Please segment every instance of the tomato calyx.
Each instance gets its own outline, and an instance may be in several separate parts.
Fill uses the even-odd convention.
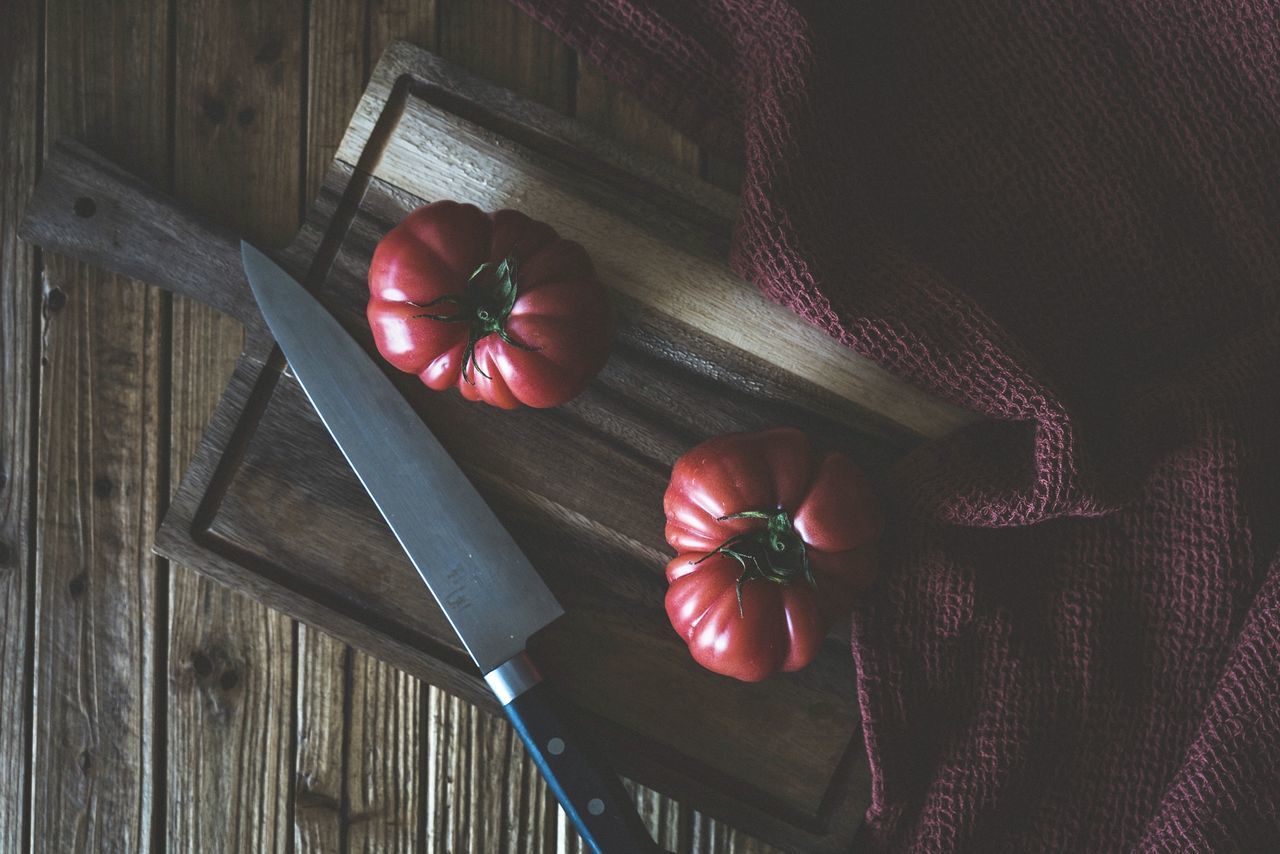
[[[741,519],[756,519],[765,521],[765,525],[734,536],[694,563],[699,564],[715,554],[723,554],[736,560],[743,569],[736,582],[736,593],[740,617],[745,618],[742,595],[743,583],[754,578],[787,585],[802,577],[813,589],[818,588],[808,558],[806,544],[795,530],[788,512],[784,510],[772,511],[745,511],[718,517],[718,521]]]
[[[517,299],[516,260],[514,256],[509,256],[501,261],[482,264],[473,271],[463,292],[445,295],[425,303],[407,302],[415,307],[426,308],[447,304],[455,306],[457,310],[451,314],[438,314],[428,313],[413,315],[413,319],[426,319],[442,322],[469,324],[469,332],[461,374],[465,381],[474,386],[474,372],[478,371],[487,379],[491,379],[490,375],[480,368],[475,358],[475,345],[486,336],[496,334],[507,344],[530,352],[539,349],[513,339],[506,330],[505,325]]]

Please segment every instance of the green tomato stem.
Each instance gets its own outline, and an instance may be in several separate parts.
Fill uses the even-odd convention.
[[[695,563],[700,563],[714,554],[723,554],[736,560],[743,569],[736,582],[736,590],[740,617],[744,617],[742,591],[743,583],[754,578],[781,584],[789,584],[802,577],[813,589],[818,588],[808,558],[806,544],[796,531],[788,512],[784,510],[772,511],[745,511],[720,517],[718,521],[737,519],[756,519],[765,521],[765,526],[733,536]]]
[[[416,319],[426,319],[439,322],[468,324],[469,332],[461,375],[470,384],[474,384],[474,372],[478,371],[485,377],[490,378],[478,365],[475,358],[475,349],[478,342],[488,335],[497,334],[504,342],[520,349],[531,351],[538,349],[513,339],[506,330],[505,325],[517,299],[516,256],[511,255],[498,262],[488,262],[477,267],[470,276],[465,290],[460,293],[444,295],[424,304],[408,301],[415,307],[428,308],[448,303],[458,309],[452,314],[438,314],[426,313],[412,316]]]

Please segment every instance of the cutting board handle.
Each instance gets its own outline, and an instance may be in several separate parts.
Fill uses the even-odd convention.
[[[43,163],[42,172],[19,229],[20,236],[49,250],[191,297],[243,322],[249,339],[266,335],[265,324],[258,313],[242,269],[237,236],[184,210],[177,202],[71,138],[58,141]]]

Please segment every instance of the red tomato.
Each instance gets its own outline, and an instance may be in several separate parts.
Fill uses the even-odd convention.
[[[370,298],[367,314],[379,352],[396,368],[416,374],[435,391],[457,386],[464,397],[504,408],[557,406],[577,395],[606,362],[613,335],[613,315],[586,251],[577,243],[560,238],[552,227],[510,209],[488,214],[471,205],[442,200],[415,210],[385,236],[375,250],[369,273]]]
[[[882,531],[882,518],[866,477],[847,456],[835,452],[816,459],[803,432],[791,427],[723,436],[698,444],[676,462],[664,500],[667,542],[679,553],[666,567],[669,588],[665,600],[668,617],[698,663],[715,672],[753,683],[778,670],[795,671],[811,663],[833,621],[851,610],[854,595],[870,586],[875,576],[874,544]]]

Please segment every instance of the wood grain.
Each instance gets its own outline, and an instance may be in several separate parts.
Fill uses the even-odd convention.
[[[283,849],[293,831],[290,820],[293,759],[294,628],[291,619],[177,566],[171,577],[168,834],[171,847],[198,851]],[[295,225],[302,200],[303,8],[301,1],[236,7],[216,2],[179,3],[176,26],[175,191],[250,238],[268,244],[285,239]],[[175,472],[184,471],[244,342],[239,325],[186,299],[174,299],[171,377],[177,390],[171,417],[171,463]]]
[[[602,187],[595,171],[556,146],[609,150],[610,145],[585,133],[584,128],[534,104],[503,105],[503,95],[483,85],[468,86],[470,95],[490,110],[504,105],[522,125],[536,129],[521,146],[511,146],[481,119],[463,120],[433,101],[429,93],[408,97],[381,156],[369,166],[374,176],[422,199],[451,198],[470,202],[488,211],[511,206],[554,225],[565,236],[583,243],[593,255],[600,276],[612,289],[733,348],[758,357],[922,437],[940,436],[974,420],[972,416],[904,383],[787,310],[768,301],[729,270],[724,259],[734,200],[708,185],[671,183],[669,168],[619,151],[617,155],[640,173],[664,182],[660,189],[688,198],[719,217],[718,228],[704,229],[670,216],[670,206],[660,207],[635,187]],[[408,55],[391,52],[375,72],[336,157],[354,168],[375,133],[380,115]]]
[[[294,799],[295,837],[301,850],[416,851],[423,817],[420,772],[424,762],[420,735],[422,683],[310,627],[299,625],[299,677],[297,689],[298,767]],[[433,39],[434,13],[433,3],[377,2],[358,4],[320,0],[311,5],[309,26],[307,175],[308,199],[315,195],[370,71],[373,59],[389,32],[410,32],[420,39]]]
[[[440,691],[431,691],[427,745],[427,836],[431,852],[482,851],[503,854],[557,850],[557,814],[562,814],[507,721]],[[577,839],[572,830],[560,828],[559,839]]]
[[[423,718],[421,682],[390,665],[359,653],[320,631],[300,625],[299,646],[297,780],[294,798],[294,850],[321,852],[345,850],[353,852],[418,851],[423,814],[422,801],[423,740],[419,729]]]
[[[341,0],[314,0],[310,6],[310,20],[308,29],[307,100],[307,132],[305,146],[305,197],[308,201],[314,198],[347,124],[352,106],[358,100],[368,74],[367,38],[369,30],[369,5]]]
[[[244,324],[245,338],[261,342],[270,341],[264,322],[254,306],[241,266],[239,240],[232,231],[177,206],[176,200],[67,136],[54,142],[41,171],[41,179],[21,225],[20,234],[46,248],[110,272],[164,287]],[[147,258],[137,253],[121,253],[121,246],[162,245],[165,252]],[[128,206],[112,201],[128,198]]]
[[[648,154],[691,174],[698,174],[700,163],[698,147],[692,140],[676,131],[643,105],[636,97],[612,84],[597,70],[585,64],[579,64],[577,77],[574,116],[590,127],[600,131],[628,146]]]
[[[846,640],[838,627],[814,668],[754,687],[712,680],[691,664],[662,617],[661,526],[647,520],[659,505],[669,465],[687,446],[711,433],[782,423],[802,424],[822,446],[844,448],[874,471],[900,453],[908,439],[850,402],[806,383],[787,371],[624,297],[620,299],[619,343],[609,364],[584,395],[559,411],[496,414],[448,395],[431,395],[410,378],[397,378],[403,392],[480,488],[568,607],[571,616],[544,633],[536,652],[573,700],[595,715],[605,741],[623,770],[765,835],[829,849],[848,839],[859,813],[856,798],[865,797],[865,766],[848,763],[861,755],[850,725],[856,718]],[[199,559],[203,569],[394,660],[492,707],[449,629],[293,381],[251,358],[244,361],[170,510],[160,545],[174,558]],[[379,236],[423,199],[338,162],[330,172],[297,241],[280,259],[299,276],[323,275],[322,298],[359,339],[368,340],[363,311],[368,257]],[[717,218],[699,205],[694,197],[658,216],[655,208],[675,195],[632,200],[623,207],[661,234],[678,229],[678,252],[712,241]],[[443,75],[427,93],[452,84],[486,99],[484,85],[399,48],[400,74]],[[736,734],[762,726],[786,734],[745,752]],[[582,191],[604,199],[612,186],[597,174]],[[493,102],[521,117],[529,108],[495,93]],[[200,268],[170,270],[178,278],[201,278]],[[547,170],[549,160],[532,153],[531,170]],[[669,178],[670,194],[680,194],[688,179]],[[529,132],[508,116],[506,134]],[[679,712],[689,702],[701,709],[696,717]],[[468,133],[461,118],[448,139]],[[511,158],[523,149],[513,141],[503,148]],[[392,125],[388,145],[403,144]]]
[[[352,654],[346,779],[348,808],[346,850],[354,852],[415,851],[425,840],[423,753],[425,748],[422,730],[424,688],[418,680],[365,654]]]
[[[295,849],[301,852],[348,851],[351,811],[349,769],[350,742],[352,738],[351,691],[352,651],[346,644],[305,624],[298,624],[298,679],[296,687],[296,766],[293,802]],[[346,125],[352,103],[358,99],[368,73],[369,4],[336,0],[317,0],[311,3],[308,28],[307,133],[305,153],[305,198],[314,199]],[[383,732],[383,739],[396,739],[400,732]],[[408,761],[415,764],[418,758],[416,743]]]
[[[455,767],[456,783],[467,781],[467,789],[433,790],[434,801],[428,801],[428,837],[436,850],[543,851],[556,846],[556,828],[548,819],[560,810],[505,721],[429,689],[432,742],[427,743],[428,756],[435,762],[435,752],[444,746],[438,739],[443,732],[455,733],[464,740],[445,754],[466,761],[465,767]],[[437,44],[440,54],[521,94],[566,112],[573,102],[573,58],[569,50],[508,3],[497,0],[438,0],[439,31]],[[451,800],[460,800],[466,836],[458,836]],[[577,838],[572,830],[560,830],[559,837]]]
[[[412,678],[345,648],[341,642],[290,625],[289,621],[220,596],[186,595],[204,589],[178,578],[173,585],[173,634],[169,641],[171,724],[166,745],[155,751],[157,762],[137,774],[167,774],[168,790],[160,795],[171,814],[159,809],[160,836],[181,847],[308,845],[307,823],[301,813],[301,775],[314,770],[320,796],[337,790],[336,826],[314,837],[321,848],[336,838],[339,848],[373,843],[381,847],[424,846],[437,850],[458,850],[482,837],[505,851],[521,837],[495,828],[505,821],[533,836],[523,850],[576,850],[578,844],[556,818],[557,813],[523,756],[500,720],[446,697],[434,688],[424,692]],[[703,434],[784,419],[813,424],[821,441],[851,442],[857,455],[875,469],[910,441],[909,432],[894,426],[894,419],[841,403],[841,396],[780,370],[740,341],[711,340],[700,326],[672,320],[664,307],[634,293],[619,300],[626,322],[619,356],[585,398],[545,425],[532,418],[530,447],[554,448],[557,434],[581,437],[591,466],[615,464],[642,488],[616,508],[596,509],[610,498],[608,489],[574,496],[572,474],[547,473],[528,460],[504,459],[486,466],[479,458],[487,440],[512,448],[529,425],[521,421],[490,432],[490,423],[447,402],[428,419],[457,450],[505,519],[519,532],[546,528],[545,539],[529,538],[528,547],[541,567],[562,559],[578,566],[611,566],[610,584],[584,583],[550,572],[556,585],[575,584],[574,609],[591,616],[590,626],[568,626],[563,634],[545,639],[552,650],[579,643],[593,631],[614,635],[600,643],[599,662],[616,661],[628,639],[641,648],[651,642],[642,621],[617,620],[619,602],[646,612],[655,606],[652,567],[661,565],[662,549],[641,517],[661,479],[658,474],[679,451]],[[297,218],[299,206],[320,184],[320,172],[338,130],[353,104],[342,104],[342,92],[359,83],[377,50],[404,27],[433,37],[436,11],[428,4],[371,1],[344,8],[318,0],[278,10],[233,13],[207,2],[190,11],[177,3],[179,19],[172,30],[178,49],[178,82],[172,109],[177,156],[173,169],[179,195],[267,244],[284,242]],[[261,399],[270,406],[255,436],[251,430],[246,467],[222,486],[229,487],[220,505],[215,499],[204,546],[188,541],[184,556],[208,562],[203,568],[295,613],[316,621],[419,674],[427,673],[466,697],[490,704],[448,650],[424,641],[438,617],[406,596],[395,572],[388,572],[369,598],[345,596],[339,577],[326,578],[322,559],[328,545],[358,553],[363,547],[338,542],[321,532],[295,562],[291,551],[279,553],[291,574],[246,577],[241,560],[245,554],[270,555],[267,526],[311,513],[307,526],[381,524],[350,496],[363,497],[314,424],[300,424],[289,411],[297,401],[297,388],[288,377],[277,391]],[[465,64],[513,85],[556,110],[576,110],[579,119],[596,130],[624,138],[654,158],[732,185],[735,173],[668,132],[628,96],[614,91],[592,70],[575,68],[573,56],[504,4],[452,2],[440,6],[440,42]],[[111,526],[137,526],[129,536],[146,538],[146,516],[164,499],[154,490],[170,460],[179,467],[192,460],[193,476],[208,485],[216,455],[202,467],[192,448],[216,393],[220,390],[241,340],[240,329],[180,300],[175,309],[173,432],[172,455],[151,463],[152,496],[149,512],[125,501],[97,501],[97,506],[117,508]],[[423,186],[406,190],[399,175],[384,170],[369,199],[376,211],[361,211],[352,228],[353,242],[340,251],[325,295],[347,321],[359,314],[348,283],[362,279],[361,260],[388,222],[429,191]],[[765,847],[699,813],[637,788],[636,796],[673,849],[698,851],[759,851]],[[137,125],[146,114],[131,95],[109,95],[105,84],[82,71],[61,69],[50,74],[76,77],[75,83],[49,84],[49,103],[86,102],[64,112],[123,117],[124,125]],[[77,358],[91,376],[82,383],[87,387],[106,378],[134,388],[126,394],[159,396],[159,412],[164,412],[163,388],[157,394],[153,366],[126,380],[99,363],[105,337],[131,332],[78,322],[71,335],[94,342]],[[47,434],[84,456],[109,433],[90,416],[60,405],[41,406],[39,444]],[[608,180],[593,172],[587,182],[563,182],[555,148],[538,147],[556,136],[540,130],[531,149],[536,181],[560,185],[584,202],[583,212],[600,205]],[[168,130],[161,121],[129,133],[129,151],[112,150],[114,129],[98,139],[115,157],[134,157],[165,174],[149,176],[164,185],[168,171]],[[56,3],[50,7],[50,49],[78,51],[85,14],[68,14]],[[716,801],[717,788],[676,774],[663,778],[663,788],[702,793],[697,800],[711,813],[752,819],[728,801]],[[137,45],[130,14],[98,15],[93,40]],[[710,220],[694,217],[693,226],[668,229],[686,231],[683,241],[673,238],[681,253],[705,260],[704,249],[714,256],[724,245],[702,239]],[[89,477],[79,470],[66,487],[41,486],[41,508],[47,493],[68,507],[77,501],[92,512],[93,501],[74,492],[93,492]],[[661,228],[651,231],[643,196],[632,188],[627,193],[642,200],[624,204],[608,227],[636,228],[668,238]],[[84,620],[42,589],[37,602],[41,627]],[[316,471],[319,505],[290,504],[289,494],[298,488],[288,475],[299,468]],[[637,717],[612,735],[617,743],[636,738],[661,701],[652,698],[630,710]],[[118,803],[97,797],[83,813],[91,825],[132,804],[127,784]],[[150,626],[152,642],[165,642],[165,626],[156,623],[153,610],[129,613],[129,628]],[[160,361],[165,353],[165,299],[156,300],[159,320],[133,317],[133,322],[158,334]],[[372,543],[378,571],[405,566],[393,544]],[[46,692],[36,698],[36,723],[50,722],[60,713],[50,709],[63,699]],[[67,279],[116,286],[115,281],[59,261]],[[71,539],[55,513],[40,529],[41,542]],[[416,804],[394,785],[417,772],[422,794]],[[246,397],[229,396],[231,421],[214,419],[216,431],[232,425],[244,410]],[[113,59],[113,68],[168,62],[164,51],[146,58]],[[330,216],[352,173],[349,168],[329,186]],[[840,706],[821,711],[833,732],[849,726]],[[87,419],[74,439],[55,422],[68,414]],[[423,746],[445,737],[431,733],[447,733],[457,746],[437,757]],[[484,116],[469,115],[483,139],[505,135],[508,129],[484,126]],[[262,364],[250,358],[236,370],[246,372],[244,389],[251,389]],[[236,291],[206,274],[207,291],[223,299]],[[430,777],[447,772],[463,774],[463,790]],[[369,631],[369,607],[394,622]],[[847,655],[837,634],[831,660],[847,667]],[[588,667],[588,678],[606,686],[617,677]],[[255,758],[250,768],[230,768],[228,763],[242,754]],[[663,673],[662,652],[638,663]],[[423,100],[412,92],[408,119],[415,121]],[[103,48],[90,48],[83,67],[101,62]],[[120,318],[127,310],[104,299],[96,303]],[[78,817],[72,798],[62,799],[67,806],[45,807]],[[126,835],[141,823],[135,815],[119,823]],[[208,780],[228,771],[232,782],[221,788]],[[642,157],[626,162],[641,174],[648,174]],[[685,734],[695,741],[716,740],[717,733]],[[542,813],[527,804],[531,793],[541,797]],[[314,252],[322,236],[318,230],[305,243]],[[45,325],[55,331],[68,328],[55,316]],[[303,749],[308,733],[316,733],[315,750]],[[192,803],[213,814],[191,818]],[[39,578],[45,586],[47,561],[42,553]],[[469,459],[463,446],[482,436]],[[213,449],[226,448],[227,437],[215,438]],[[113,212],[103,209],[98,222],[112,221]],[[95,540],[83,549],[96,560]],[[193,259],[177,259],[168,266],[180,268]],[[107,525],[91,521],[89,530],[107,530]],[[463,806],[442,806],[444,798],[453,798]],[[263,501],[279,502],[263,515]],[[58,607],[74,615],[48,616]],[[463,821],[481,827],[479,831],[462,828]],[[814,677],[816,683],[828,679],[825,670]],[[53,649],[65,662],[72,653]],[[213,545],[232,550],[212,555]],[[98,469],[95,463],[79,463],[79,468]],[[581,539],[566,550],[561,542]],[[716,692],[706,689],[714,705]],[[286,540],[274,544],[295,548]],[[70,788],[63,778],[56,786]]]
[[[478,75],[518,94],[567,115],[572,111],[575,59],[571,50],[548,31],[538,25],[505,0],[437,0],[438,20],[437,52],[443,57]]]
[[[207,580],[180,584],[176,566],[171,595],[170,659],[168,848],[188,852],[284,850],[291,832],[288,817],[288,792],[293,766],[290,755],[293,630],[289,619]]]
[[[725,823],[712,819],[704,814],[693,812],[688,839],[688,844],[691,850],[704,854],[771,854],[776,851],[774,847],[753,838]]]
[[[36,366],[38,357],[39,298],[36,248],[17,239],[17,225],[33,184],[39,159],[39,87],[42,8],[40,2],[21,0],[8,7],[13,17],[0,56],[0,80],[7,81],[0,96],[0,163],[6,164],[0,172],[0,402],[0,552],[0,683],[7,687],[0,705],[0,851],[17,851],[26,848],[26,811],[30,749],[31,672],[28,639],[31,616],[28,601],[35,584],[32,571],[35,542],[31,509],[33,456],[35,445],[31,417],[37,402]]]
[[[344,851],[350,827],[349,768],[351,729],[351,691],[352,651],[346,644],[308,625],[298,624],[298,679],[296,687],[296,766],[293,800],[295,850],[306,852]],[[328,0],[316,0],[311,4],[308,29],[307,132],[305,159],[306,199],[314,199],[344,130],[351,105],[358,97],[368,73],[367,41],[370,25],[368,4]],[[393,739],[400,733],[383,733],[384,738]],[[416,749],[409,761],[418,760]]]
[[[639,812],[655,842],[663,849],[669,851],[689,851],[688,828],[688,818],[692,811],[683,807],[676,801],[653,790],[630,781],[626,781],[627,786],[631,790]]]
[[[297,651],[298,655],[296,750],[296,767],[293,797],[294,849],[299,852],[329,852],[341,850],[346,832],[344,813],[348,680],[351,653],[346,645],[315,629],[299,624]]]
[[[439,36],[437,0],[369,0],[368,25],[369,38],[366,47],[364,73],[362,84],[366,82],[373,65],[394,40],[404,40],[422,47],[437,50],[439,45]],[[345,114],[344,121],[348,119],[359,97],[358,91],[353,98],[344,104]],[[340,138],[343,129],[339,129],[335,142]]]
[[[37,850],[147,850],[152,838],[154,771],[156,566],[149,549],[160,499],[156,489],[161,469],[157,426],[161,411],[161,296],[139,284],[116,279],[61,257],[48,257],[45,266],[40,386],[37,515],[35,662],[31,842]],[[167,3],[138,0],[109,7],[54,0],[46,6],[46,54],[61,59],[45,65],[45,141],[73,132],[162,186],[167,181]],[[119,79],[103,77],[102,68],[118,68]]]
[[[426,790],[430,784],[425,776],[428,691],[439,691],[359,650],[353,650],[348,743],[359,754],[348,759],[348,786],[353,817],[347,839],[350,851],[414,851],[427,849]],[[361,87],[365,85],[375,62],[393,39],[403,38],[420,45],[437,45],[437,11],[434,0],[370,0]],[[359,99],[359,92],[349,93],[338,111],[346,123]],[[345,125],[332,136],[334,154],[345,130]]]

